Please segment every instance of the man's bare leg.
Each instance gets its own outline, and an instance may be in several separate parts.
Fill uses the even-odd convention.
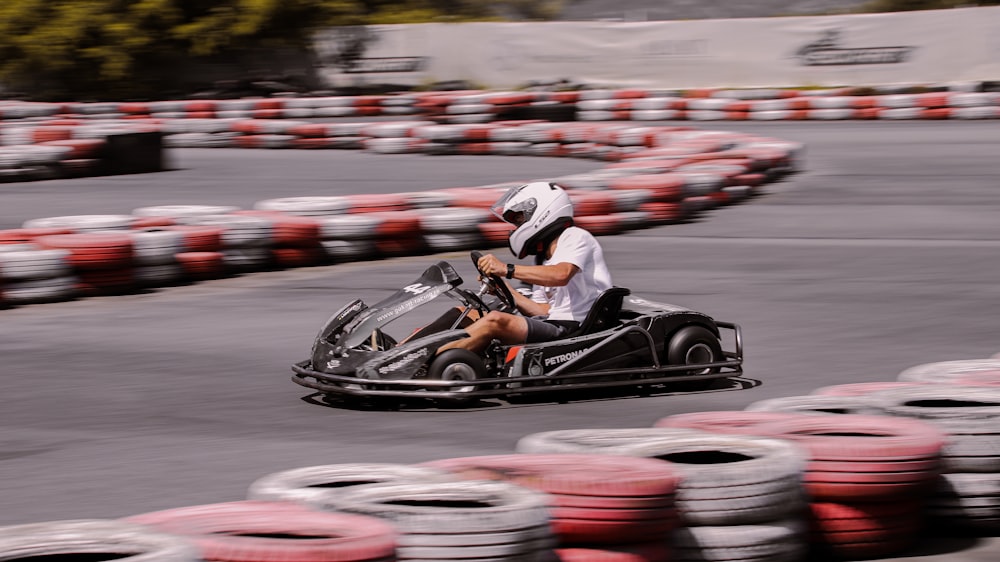
[[[466,349],[480,354],[489,344],[492,340],[497,339],[506,344],[523,343],[527,338],[527,322],[524,317],[495,311],[491,311],[484,317],[465,328],[470,337],[447,343],[438,349],[438,353],[455,348]]]

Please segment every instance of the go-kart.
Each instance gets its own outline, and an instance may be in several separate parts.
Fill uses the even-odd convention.
[[[633,296],[628,288],[612,287],[601,294],[578,329],[558,341],[506,346],[495,340],[482,355],[458,348],[437,352],[442,345],[468,336],[459,326],[473,310],[481,316],[493,309],[516,313],[515,300],[506,283],[497,276],[480,273],[481,287],[475,292],[462,288],[463,280],[453,266],[441,260],[425,270],[418,279],[369,308],[360,298],[344,306],[325,323],[314,341],[310,358],[292,365],[293,381],[335,400],[362,398],[402,401],[415,398],[437,401],[467,402],[489,397],[505,399],[533,394],[608,387],[680,385],[688,389],[710,385],[717,379],[742,375],[743,342],[741,328],[736,324],[718,321],[705,314],[675,305],[654,302]],[[424,325],[399,342],[383,330],[387,324],[443,296],[457,300],[452,322],[434,329]],[[473,263],[477,263],[482,253],[472,252]],[[723,339],[732,344],[730,350],[724,350]]]

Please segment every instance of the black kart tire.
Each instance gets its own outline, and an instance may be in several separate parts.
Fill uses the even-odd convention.
[[[484,363],[478,355],[465,349],[449,349],[439,354],[432,362],[428,370],[428,379],[453,381],[460,380],[473,381],[485,377],[486,372]],[[460,386],[447,388],[446,390],[461,393],[476,391],[477,386]]]
[[[673,335],[665,345],[665,361],[667,365],[681,365],[710,363],[724,360],[724,356],[721,343],[714,333],[704,327],[691,325],[681,329]],[[711,387],[715,383],[714,379],[699,381],[690,381],[681,383],[684,389],[697,390],[704,390]],[[715,374],[721,370],[717,367],[678,372],[685,375]]]

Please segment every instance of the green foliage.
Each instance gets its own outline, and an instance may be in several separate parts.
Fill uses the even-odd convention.
[[[152,96],[171,85],[171,72],[186,61],[262,48],[299,47],[306,45],[312,32],[320,26],[364,23],[364,5],[354,0],[3,0],[0,4],[0,82],[12,90],[28,92],[34,97],[52,99],[78,99],[85,98],[114,99],[131,96]]]
[[[514,19],[544,19],[554,17],[562,7],[562,0],[61,0],[0,0],[0,84],[40,99],[118,99],[128,97],[154,97],[176,86],[179,76],[191,61],[231,60],[236,56],[282,49],[308,50],[311,34],[321,27],[367,24],[497,20],[506,17]]]

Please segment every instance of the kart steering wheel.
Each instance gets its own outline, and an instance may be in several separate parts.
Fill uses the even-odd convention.
[[[482,277],[484,284],[488,286],[506,308],[512,311],[516,311],[517,309],[515,300],[506,283],[498,276],[494,274],[487,275],[479,269],[478,262],[484,255],[478,251],[472,251],[470,255],[474,265]]]

